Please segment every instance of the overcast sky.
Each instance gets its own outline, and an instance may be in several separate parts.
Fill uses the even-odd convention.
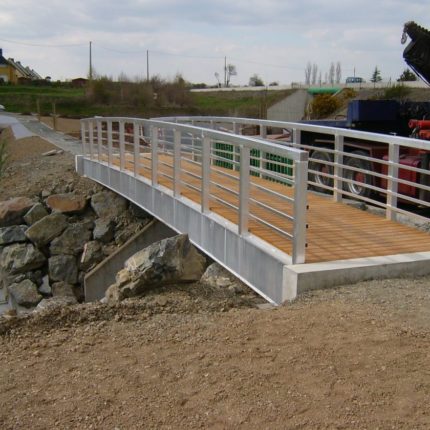
[[[87,76],[89,68],[89,40],[93,43],[93,65],[97,73],[117,78],[121,72],[131,77],[146,77],[146,50],[149,50],[149,63],[150,75],[157,74],[164,78],[173,78],[178,72],[191,82],[216,83],[215,72],[223,79],[224,57],[237,68],[237,76],[232,78],[232,84],[247,84],[250,76],[256,73],[267,83],[277,81],[281,84],[304,81],[304,68],[309,61],[318,65],[323,78],[332,63],[341,62],[343,79],[354,74],[368,80],[377,65],[384,79],[397,79],[406,66],[402,57],[403,47],[400,42],[404,22],[412,20],[430,29],[430,3],[425,0],[364,0],[360,1],[338,0],[121,0],[0,0],[0,45],[6,58],[13,58],[34,69],[43,76],[50,76],[54,79],[68,79]]]

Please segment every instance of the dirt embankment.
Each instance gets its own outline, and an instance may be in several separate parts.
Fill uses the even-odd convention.
[[[151,292],[141,299],[128,300],[117,306],[96,305],[80,305],[20,320],[2,320],[0,341],[0,429],[200,429],[429,429],[430,423],[430,277],[418,279],[377,281],[307,294],[293,303],[271,310],[262,310],[252,307],[253,300],[240,300],[222,291],[202,289],[198,284],[181,288],[170,287]],[[73,169],[73,158],[64,153],[50,158],[41,156],[51,145],[32,139],[10,143],[11,157],[6,177],[0,184],[0,200],[20,194],[30,196],[44,187],[56,186],[93,187],[92,183],[76,176]]]

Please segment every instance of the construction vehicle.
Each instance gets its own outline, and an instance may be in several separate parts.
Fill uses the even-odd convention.
[[[430,102],[401,102],[394,100],[354,100],[349,103],[346,120],[319,120],[301,121],[306,123],[364,131],[430,140]],[[387,163],[379,163],[375,160],[388,160],[388,145],[386,144],[351,138],[345,138],[344,145],[345,156],[343,162],[344,189],[350,194],[363,197],[369,197],[375,195],[375,188],[386,189],[387,179],[382,178],[387,174]],[[304,131],[301,137],[301,143],[310,147],[309,163],[310,179],[321,191],[333,187],[333,138],[327,135],[314,132]],[[430,80],[430,32],[412,22],[407,22],[404,27],[402,43],[406,42],[408,36],[412,39],[404,51],[404,60],[428,85]],[[399,179],[409,182],[407,184],[400,182],[398,189],[399,194],[429,202],[430,198],[428,191],[414,187],[411,183],[429,185],[429,175],[412,170],[399,168]],[[418,169],[430,170],[430,152],[402,146],[400,152],[400,164]]]

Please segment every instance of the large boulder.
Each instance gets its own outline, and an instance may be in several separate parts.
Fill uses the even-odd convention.
[[[34,243],[39,247],[46,245],[51,242],[54,238],[58,237],[66,228],[68,226],[67,217],[60,213],[54,213],[44,217],[32,225],[26,232],[26,236]]]
[[[122,214],[127,208],[127,200],[115,193],[108,191],[103,191],[93,195],[91,199],[91,206],[99,218],[105,218],[112,219]]]
[[[82,213],[85,209],[87,204],[87,200],[85,196],[78,195],[71,193],[67,193],[63,194],[54,194],[49,196],[46,200],[46,205],[50,208],[55,212],[59,212],[67,214]]]
[[[24,216],[23,218],[27,225],[32,225],[41,219],[48,215],[48,213],[44,206],[40,203],[36,203]]]
[[[97,240],[102,242],[107,243],[113,240],[115,231],[115,225],[112,219],[106,218],[100,218],[95,221],[95,225],[93,233],[94,240]]]
[[[33,244],[17,243],[8,246],[4,248],[0,255],[0,268],[6,272],[12,274],[24,273],[41,267],[46,263],[46,258]]]
[[[28,240],[25,233],[27,226],[23,225],[16,225],[18,226],[13,226],[0,228],[0,246],[4,246],[15,243],[27,242]]]
[[[23,222],[23,216],[34,204],[32,200],[28,198],[24,197],[18,197],[5,201],[0,202],[0,227],[5,227],[20,224]]]
[[[136,296],[148,289],[156,286],[173,284],[196,281],[200,279],[206,268],[206,260],[190,242],[187,235],[180,235],[162,240],[151,245],[135,254],[126,261],[124,269],[118,273],[116,283],[107,289],[106,296],[109,302],[116,302],[128,297]]]
[[[8,290],[14,300],[18,305],[29,308],[37,305],[41,301],[43,297],[38,291],[36,284],[26,278],[23,282],[11,284],[8,288]]]
[[[55,238],[51,243],[50,248],[51,255],[57,255],[64,254],[77,255],[83,250],[85,243],[91,239],[92,233],[87,224],[75,223],[77,224],[72,224],[67,227],[60,236]]]
[[[76,284],[78,280],[78,270],[75,256],[67,255],[56,255],[48,259],[49,273],[49,277],[51,281],[57,282],[61,281],[65,282],[69,284]]]

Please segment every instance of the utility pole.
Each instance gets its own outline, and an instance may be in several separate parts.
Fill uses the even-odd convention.
[[[149,50],[146,51],[147,67],[147,82],[149,82]]]
[[[90,41],[89,44],[89,77],[90,81],[91,81],[93,77],[92,64],[92,41]]]
[[[227,68],[226,55],[225,57],[224,72],[224,87],[228,86],[227,85]]]

